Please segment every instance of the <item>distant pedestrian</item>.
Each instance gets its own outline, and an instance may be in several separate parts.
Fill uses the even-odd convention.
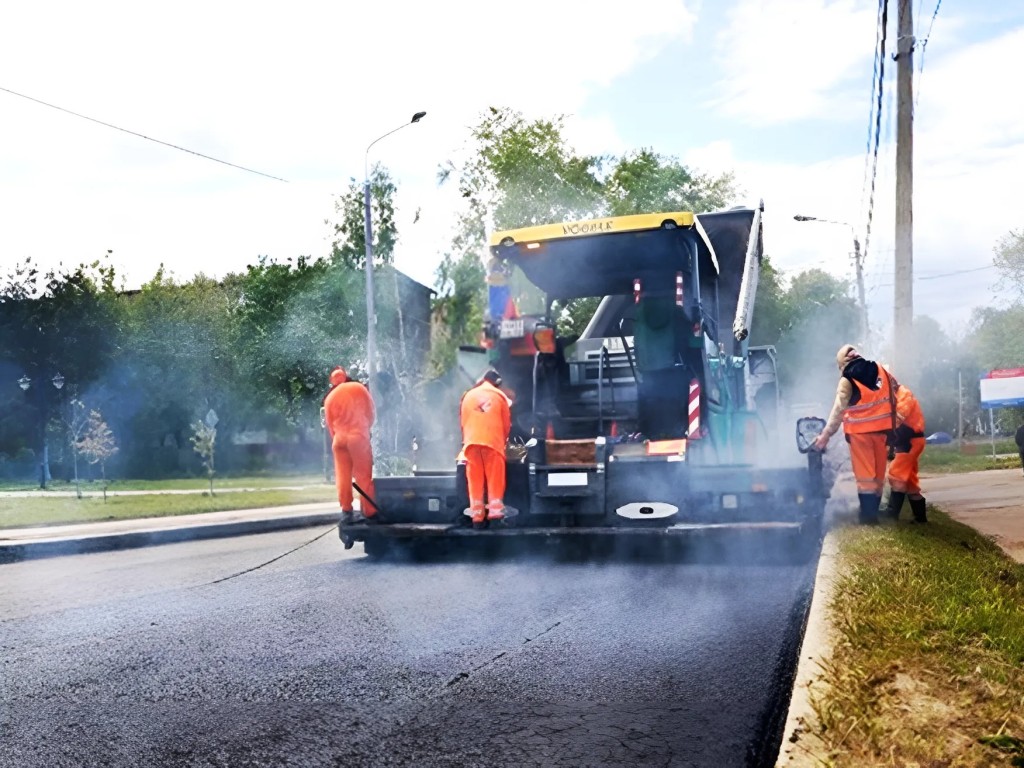
[[[848,443],[858,492],[860,523],[877,524],[886,472],[887,446],[892,445],[897,453],[889,473],[893,493],[890,498],[890,511],[898,515],[905,499],[909,497],[916,522],[927,522],[925,498],[921,495],[918,479],[918,460],[924,449],[924,422],[920,407],[909,388],[901,386],[883,365],[862,358],[853,345],[846,344],[838,350],[836,360],[841,374],[833,407],[825,428],[813,443],[816,450],[824,450],[833,434],[842,426]]]
[[[1015,442],[1018,448],[1023,469],[1024,467],[1024,423],[1022,423],[1015,432]]]
[[[375,500],[375,495],[372,477],[373,462],[370,431],[375,419],[375,409],[370,393],[363,384],[349,379],[344,369],[340,366],[332,370],[330,376],[331,389],[324,402],[326,424],[331,440],[335,471],[335,480],[338,498],[342,513],[342,523],[354,522],[353,478],[363,492]],[[364,499],[360,501],[363,519],[375,521],[376,509]]]

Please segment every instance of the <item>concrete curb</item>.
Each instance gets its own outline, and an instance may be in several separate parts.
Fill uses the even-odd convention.
[[[820,767],[823,763],[811,752],[814,737],[809,733],[808,725],[814,722],[815,717],[811,704],[812,687],[819,682],[821,675],[821,661],[830,658],[834,636],[828,613],[838,572],[838,547],[834,530],[830,530],[823,540],[811,605],[800,651],[798,665],[776,768],[791,768]]]
[[[337,523],[340,517],[337,511],[317,513],[215,523],[198,524],[74,536],[17,541],[0,544],[0,564],[30,559],[110,551],[189,541],[247,535]]]

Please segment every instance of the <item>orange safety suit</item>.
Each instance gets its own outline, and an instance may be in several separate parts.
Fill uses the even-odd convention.
[[[371,499],[376,500],[372,477],[372,466],[373,462],[370,431],[375,419],[375,409],[370,393],[362,383],[348,380],[344,370],[336,369],[331,373],[331,384],[335,386],[326,397],[324,403],[326,424],[331,440],[335,471],[335,479],[339,503],[343,511],[353,512],[353,479]],[[364,517],[371,517],[377,512],[371,504],[361,499],[361,509]]]
[[[497,387],[486,380],[464,393],[460,407],[460,417],[463,439],[462,455],[465,459],[471,514],[474,523],[481,523],[486,519],[499,519],[503,516],[506,479],[505,448],[511,428],[510,402],[508,397]],[[485,486],[487,495],[486,515],[484,500]]]
[[[912,498],[919,496],[921,491],[918,474],[919,459],[925,448],[925,421],[919,402],[908,387],[898,384],[896,399],[896,426],[892,441],[895,452],[894,458],[889,467],[889,480],[892,491],[906,494]]]
[[[851,461],[859,494],[872,494],[881,496],[885,480],[887,456],[886,436],[893,428],[895,409],[892,390],[895,382],[891,375],[882,365],[878,365],[878,390],[873,390],[856,380],[850,379],[855,391],[854,402],[845,409],[842,416],[843,429],[850,446]]]

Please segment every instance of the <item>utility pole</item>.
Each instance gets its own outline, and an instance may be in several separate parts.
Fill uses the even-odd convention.
[[[858,295],[859,321],[858,336],[856,340],[857,344],[869,347],[870,326],[869,326],[864,283],[861,245],[854,228],[849,222],[821,218],[813,216],[796,214],[793,219],[800,222],[817,222],[844,226],[849,229],[853,241],[856,282]]]
[[[865,290],[861,252],[859,240],[855,234],[853,238],[856,282],[858,293],[858,300],[860,312],[860,342],[870,348],[869,339],[870,332],[868,322]]]
[[[898,0],[897,79],[897,138],[896,161],[894,314],[894,369],[902,379],[913,381],[916,373],[913,344],[913,86],[913,50],[915,42],[913,34],[912,0]]]
[[[962,371],[958,367],[958,427],[957,431],[958,441],[958,447],[962,452],[963,446],[963,405],[962,382]]]

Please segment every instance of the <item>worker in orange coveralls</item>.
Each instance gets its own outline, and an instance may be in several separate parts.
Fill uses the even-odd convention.
[[[887,512],[889,516],[898,519],[905,500],[909,498],[914,523],[927,523],[926,500],[922,495],[918,477],[919,459],[925,448],[925,421],[919,402],[908,387],[898,384],[896,400],[896,428],[890,441],[895,453],[889,467],[888,476],[891,489]]]
[[[476,385],[464,394],[460,406],[460,417],[463,439],[462,455],[465,459],[471,518],[474,528],[483,528],[489,520],[502,520],[505,516],[505,505],[503,499],[506,487],[506,445],[511,428],[510,399],[500,388],[502,379],[496,371],[488,370]],[[485,508],[484,498],[485,485],[488,500]]]
[[[908,388],[902,387],[884,366],[862,358],[853,345],[845,344],[838,350],[836,360],[841,374],[833,407],[826,426],[814,442],[814,449],[824,450],[830,438],[842,424],[849,445],[860,505],[860,523],[877,524],[885,478],[888,446],[898,440],[898,449],[905,456],[895,466],[895,475],[891,475],[894,491],[910,495],[916,521],[925,522],[925,502],[917,482],[917,461],[923,448],[923,418],[916,400]],[[902,505],[904,496],[889,500]]]
[[[324,402],[326,424],[331,440],[335,471],[335,480],[339,501],[342,511],[342,523],[350,523],[354,521],[352,478],[366,494],[375,499],[372,477],[372,453],[370,431],[375,419],[375,409],[370,393],[362,383],[350,380],[343,368],[339,366],[330,372],[331,389]],[[376,522],[376,509],[364,499],[361,503],[362,515],[368,522]]]

